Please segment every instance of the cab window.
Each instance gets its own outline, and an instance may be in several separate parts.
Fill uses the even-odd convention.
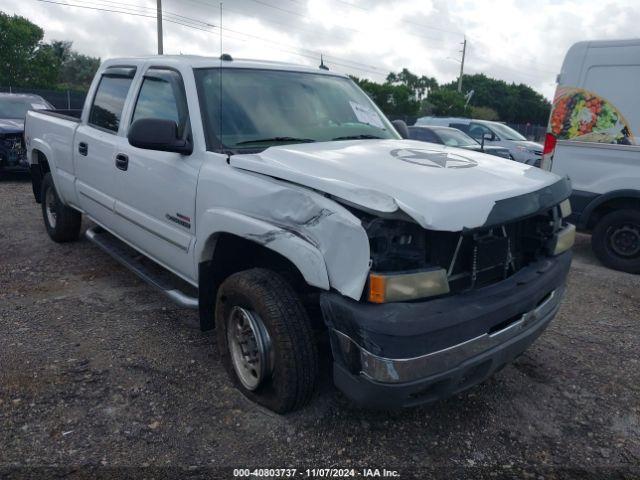
[[[180,74],[172,70],[150,69],[145,75],[138,96],[131,122],[132,123],[140,119],[149,118],[169,120],[175,122],[178,127],[178,133],[181,138],[187,129],[188,121],[188,113],[184,88]]]
[[[135,73],[135,68],[111,68],[106,70],[102,76],[95,95],[90,111],[88,122],[91,125],[110,132],[116,133],[118,130],[125,101]]]

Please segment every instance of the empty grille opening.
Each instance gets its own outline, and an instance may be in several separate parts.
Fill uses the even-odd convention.
[[[548,242],[553,234],[554,212],[551,208],[548,212],[506,224],[472,231],[458,232],[449,232],[429,231],[426,241],[428,247],[427,256],[431,262],[447,270],[451,293],[480,288],[498,282],[507,278],[538,259],[548,255],[547,248]]]

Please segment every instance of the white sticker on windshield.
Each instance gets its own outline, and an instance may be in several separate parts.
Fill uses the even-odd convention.
[[[36,110],[41,109],[47,109],[47,107],[45,104],[39,103],[32,103],[31,105],[32,109]]]
[[[353,101],[349,102],[356,117],[358,121],[369,125],[383,129],[384,127],[382,122],[378,114],[370,108]]]

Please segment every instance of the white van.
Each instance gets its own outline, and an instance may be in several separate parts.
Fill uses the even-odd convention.
[[[574,188],[571,200],[574,222],[580,230],[592,233],[592,248],[601,262],[610,268],[640,274],[640,95],[637,90],[640,80],[640,39],[631,40],[579,42],[572,46],[567,53],[560,73],[546,138],[542,166],[562,176],[568,175]]]
[[[452,117],[421,117],[416,120],[415,126],[443,126],[455,128],[462,131],[470,136],[480,143],[484,143],[491,146],[500,146],[508,149],[511,156],[516,161],[530,165],[539,166],[541,161],[543,145],[527,140],[524,136],[501,122]]]

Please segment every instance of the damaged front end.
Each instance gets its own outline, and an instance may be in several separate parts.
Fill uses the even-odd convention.
[[[455,232],[436,231],[424,229],[415,223],[407,221],[380,218],[361,212],[355,212],[360,218],[369,239],[371,254],[371,271],[368,287],[365,292],[365,299],[377,303],[382,303],[423,298],[458,293],[490,285],[508,278],[536,260],[561,253],[572,246],[575,228],[563,219],[568,215],[565,202],[524,218],[501,224]],[[416,285],[403,279],[410,275]],[[412,290],[416,293],[412,298],[408,292]],[[400,287],[394,288],[394,283],[402,283]],[[391,297],[385,296],[385,292],[391,293]]]
[[[12,132],[10,133],[0,133],[0,169],[7,170],[15,170],[24,171],[28,170],[29,166],[27,159],[25,144],[22,132]]]
[[[325,321],[329,327],[334,355],[334,381],[354,401],[371,406],[385,407],[423,403],[446,397],[477,384],[524,351],[546,327],[558,310],[570,262],[575,229],[564,220],[570,212],[567,200],[560,202],[555,197],[554,204],[518,218],[455,232],[428,230],[411,221],[379,217],[355,211],[368,235],[371,254],[370,275],[359,303],[332,293],[321,294],[321,305]]]

